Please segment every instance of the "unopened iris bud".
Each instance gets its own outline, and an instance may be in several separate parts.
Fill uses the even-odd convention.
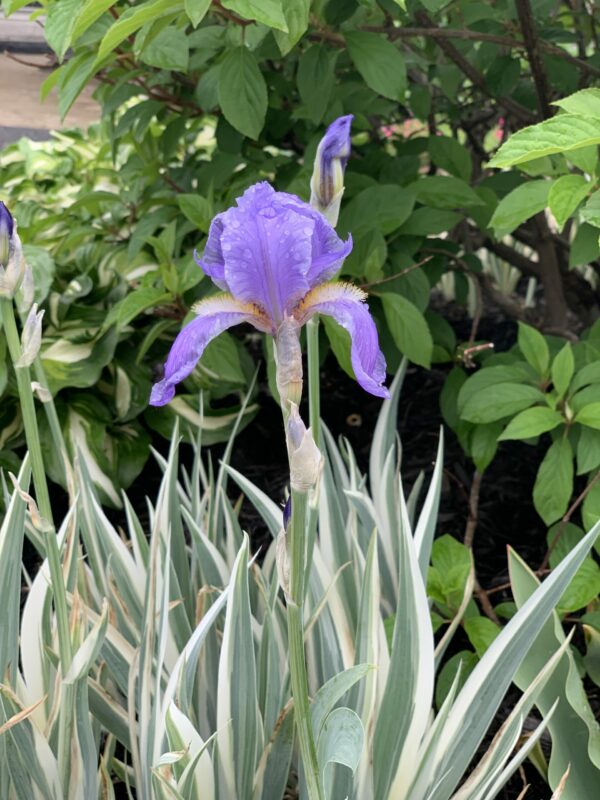
[[[351,149],[350,132],[353,115],[346,115],[335,120],[328,128],[318,147],[311,182],[311,205],[322,213],[331,225],[335,227],[339,216],[339,210],[344,188],[344,173]]]
[[[286,315],[276,332],[274,353],[276,364],[276,382],[282,405],[285,409],[287,402],[299,404],[301,399],[303,374],[301,349],[299,335],[300,326],[295,319]]]
[[[22,354],[15,366],[20,367],[29,367],[33,363],[39,352],[41,344],[42,332],[42,319],[45,311],[37,312],[37,304],[33,303],[25,323],[21,339]]]
[[[16,228],[16,223],[4,203],[0,202],[0,297],[13,299],[22,281],[25,267],[20,240]]]
[[[293,491],[306,493],[317,484],[322,466],[323,460],[322,455],[314,440],[311,430],[306,428],[299,414],[298,406],[292,402],[286,430],[290,464],[290,483]]]
[[[0,201],[0,267],[6,267],[10,253],[10,248],[14,230],[14,221],[9,211],[4,203]]]

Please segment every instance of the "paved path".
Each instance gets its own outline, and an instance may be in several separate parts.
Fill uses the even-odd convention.
[[[40,86],[52,70],[54,59],[43,38],[43,31],[38,22],[28,21],[29,11],[24,9],[7,19],[3,18],[0,10],[0,148],[24,135],[38,140],[48,138],[50,130],[65,127],[86,127],[99,118],[99,108],[92,96],[92,89],[88,88],[81,94],[63,123],[58,115],[56,92],[52,91],[43,104],[40,99]]]

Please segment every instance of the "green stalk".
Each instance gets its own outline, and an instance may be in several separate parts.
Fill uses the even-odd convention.
[[[292,491],[292,513],[288,533],[290,540],[291,563],[290,568],[290,590],[287,607],[288,639],[292,693],[295,719],[309,800],[323,800],[324,796],[321,782],[316,750],[312,729],[304,646],[303,604],[304,598],[307,494],[300,492]]]
[[[52,513],[38,432],[29,371],[29,367],[20,367],[16,365],[21,356],[21,348],[12,301],[3,297],[2,301],[2,319],[9,351],[15,371],[28,450],[29,450],[37,502],[41,515],[52,524]]]
[[[12,301],[3,297],[1,301],[2,320],[9,352],[15,371],[25,434],[31,462],[33,479],[38,507],[42,516],[48,524],[44,531],[44,539],[49,567],[56,615],[61,671],[64,678],[69,668],[73,657],[70,637],[68,607],[57,539],[55,531],[39,436],[29,368],[16,366],[22,354]],[[70,730],[72,723],[72,712],[73,702],[61,705],[59,727],[59,764],[64,787],[68,787],[70,768]]]
[[[319,318],[317,316],[310,319],[306,325],[307,354],[309,407],[309,421],[315,443],[321,448],[320,391],[320,379],[319,334]]]

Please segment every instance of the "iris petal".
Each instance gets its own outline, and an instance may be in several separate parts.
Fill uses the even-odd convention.
[[[265,207],[254,209],[237,208],[228,210],[221,241],[225,264],[225,278],[232,294],[241,301],[255,303],[263,307],[276,326],[282,319],[285,311],[295,305],[310,288],[307,277],[311,265],[313,221],[277,203]]]
[[[358,382],[365,390],[378,397],[389,398],[389,393],[386,387],[382,385],[386,378],[386,365],[385,358],[379,347],[378,336],[375,324],[365,303],[366,295],[358,288],[346,283],[336,282],[318,286],[304,298],[294,315],[302,325],[314,314],[318,313],[330,316],[351,335],[351,362]]]
[[[202,257],[200,259],[194,251],[194,257],[196,262],[202,269],[208,277],[210,277],[217,286],[224,291],[230,291],[225,279],[225,267],[221,245],[221,235],[223,231],[223,219],[226,214],[219,214],[213,220],[210,226],[208,237]]]
[[[175,394],[175,386],[190,374],[210,341],[228,328],[243,322],[249,322],[261,330],[268,329],[268,323],[253,306],[240,303],[229,295],[220,295],[200,302],[194,309],[198,316],[183,328],[176,338],[170,351],[164,369],[164,378],[153,386],[149,403],[154,406],[162,406],[169,402]]]
[[[311,242],[311,264],[307,277],[311,288],[331,279],[340,269],[345,258],[350,254],[353,245],[351,235],[345,242],[341,240],[333,228],[320,212],[300,200],[295,196],[290,194],[278,193],[282,203],[292,206],[296,212],[314,221],[315,225]]]

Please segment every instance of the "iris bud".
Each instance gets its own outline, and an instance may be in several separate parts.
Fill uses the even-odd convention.
[[[25,266],[21,245],[14,220],[4,203],[0,202],[0,296],[10,299],[14,298],[23,278]]]
[[[0,201],[0,267],[5,267],[8,262],[11,242],[14,230],[14,221],[9,211],[4,203]]]
[[[321,453],[314,440],[311,430],[306,428],[299,414],[298,406],[292,402],[286,430],[290,464],[290,482],[292,489],[297,492],[306,493],[317,484],[322,466],[323,459]]]
[[[276,378],[277,386],[283,409],[288,402],[299,404],[301,399],[303,374],[302,361],[302,355],[299,336],[299,324],[294,318],[286,316],[276,332],[274,353],[276,364]]]
[[[323,214],[334,228],[338,221],[340,204],[344,189],[344,173],[351,149],[350,130],[353,115],[348,115],[338,118],[328,128],[318,147],[311,182],[311,205]]]

